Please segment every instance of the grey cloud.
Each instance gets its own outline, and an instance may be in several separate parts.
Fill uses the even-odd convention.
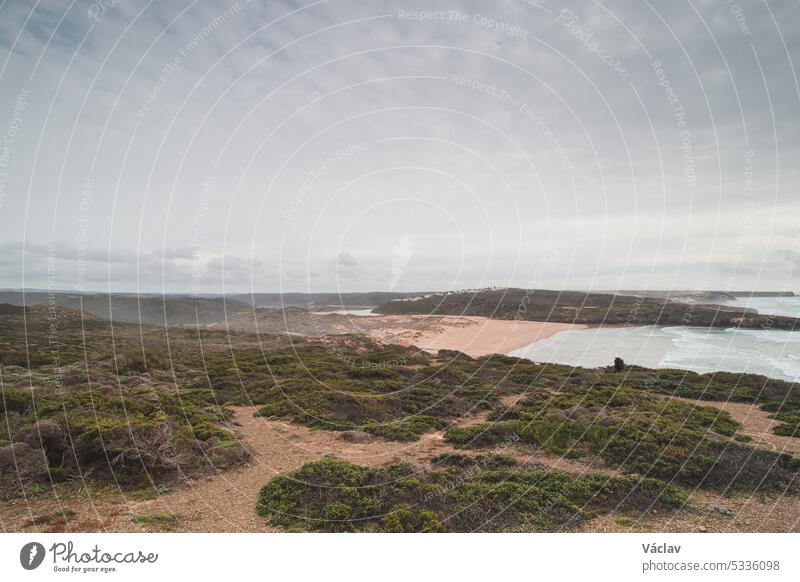
[[[740,3],[744,20],[738,20],[726,2],[662,3],[542,1],[545,11],[520,1],[449,0],[434,7],[426,2],[327,2],[312,6],[291,2],[177,2],[144,4],[120,1],[95,21],[88,17],[89,2],[41,1],[23,28],[33,3],[5,2],[0,9],[0,62],[9,61],[0,81],[0,141],[12,122],[18,90],[30,89],[29,106],[22,114],[0,200],[0,286],[29,285],[43,279],[51,239],[67,279],[74,278],[79,236],[87,240],[80,259],[93,265],[86,277],[104,289],[104,276],[124,288],[187,289],[198,275],[206,291],[235,284],[239,289],[388,288],[391,280],[391,246],[411,232],[415,251],[398,284],[416,289],[479,286],[488,279],[524,285],[532,258],[543,248],[558,247],[562,260],[546,282],[567,287],[630,288],[650,271],[665,285],[685,284],[705,269],[710,285],[728,282],[724,266],[735,259],[745,283],[767,288],[785,281],[785,267],[776,259],[797,237],[800,140],[800,94],[795,67],[800,61],[800,5],[796,3]],[[399,10],[459,10],[467,21],[401,19]],[[686,117],[682,128],[651,64],[658,59]],[[478,14],[526,34],[512,37],[481,23]],[[745,191],[745,152],[752,150],[753,196]],[[590,46],[623,64],[630,74],[620,77]],[[563,8],[579,18],[572,26],[558,19]],[[689,131],[690,156],[682,148],[682,129]],[[81,198],[88,178],[93,185],[89,204]],[[25,240],[25,280],[21,280],[21,240]],[[207,176],[214,176],[212,192],[202,189]],[[265,25],[298,9],[299,13]]]
[[[345,251],[340,253],[336,258],[335,262],[338,266],[347,268],[348,267],[355,267],[359,265],[358,260],[350,253]]]

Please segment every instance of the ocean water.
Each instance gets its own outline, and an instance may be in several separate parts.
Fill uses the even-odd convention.
[[[332,314],[352,316],[361,317],[380,316],[381,314],[377,313],[373,313],[371,308],[366,309],[345,309],[333,311],[325,312],[319,312],[319,314]]]
[[[764,330],[714,329],[687,327],[642,326],[638,327],[594,328],[564,331],[544,340],[514,351],[510,355],[540,362],[551,362],[586,367],[611,366],[615,357],[622,357],[626,363],[656,368],[672,368],[689,370],[702,373],[716,371],[747,372],[790,381],[800,381],[800,331]],[[796,298],[761,298],[739,301],[736,306],[748,306],[758,309],[760,313],[780,315],[800,315],[800,300]]]
[[[795,317],[800,317],[800,296],[794,297],[761,298],[757,297],[751,298],[742,298],[735,300],[725,302],[724,305],[743,308],[751,308],[756,310],[760,313],[770,315],[781,315]]]

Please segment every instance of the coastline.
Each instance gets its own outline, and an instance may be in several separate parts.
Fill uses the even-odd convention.
[[[502,320],[475,316],[384,316],[388,322],[396,317],[411,321],[411,327],[381,327],[371,331],[370,335],[383,342],[414,346],[431,353],[444,349],[460,351],[472,357],[478,357],[494,353],[505,354],[545,339],[563,331],[589,328],[587,325],[549,322]]]

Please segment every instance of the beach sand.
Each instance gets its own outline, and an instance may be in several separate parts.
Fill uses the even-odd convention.
[[[441,349],[457,350],[474,357],[495,353],[506,354],[570,329],[584,329],[587,325],[550,322],[504,320],[473,316],[409,315],[377,315],[363,316],[370,310],[358,309],[334,311],[310,311],[295,309],[258,309],[255,321],[252,313],[233,314],[226,322],[227,329],[264,333],[278,333],[317,337],[351,334],[365,335],[381,342],[413,346],[433,353]]]
[[[565,330],[586,328],[586,325],[546,322],[500,320],[481,317],[463,316],[420,316],[416,317],[402,316],[402,320],[406,320],[408,325],[404,327],[394,321],[392,316],[385,317],[392,325],[371,330],[370,335],[381,341],[406,345],[413,345],[426,351],[433,352],[443,349],[457,350],[474,357],[495,353],[505,354],[551,336]]]

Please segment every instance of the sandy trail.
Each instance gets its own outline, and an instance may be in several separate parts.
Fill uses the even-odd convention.
[[[28,505],[21,501],[2,511],[2,525],[4,531],[160,531],[159,524],[137,524],[133,517],[158,514],[177,515],[179,519],[167,529],[171,531],[209,532],[277,532],[256,515],[255,506],[260,488],[275,475],[296,469],[306,463],[330,453],[355,463],[372,466],[398,461],[425,462],[435,455],[454,450],[442,440],[442,432],[427,433],[419,442],[410,444],[388,442],[370,438],[364,442],[348,442],[340,438],[341,433],[314,431],[299,425],[253,417],[254,408],[236,408],[234,418],[239,434],[252,447],[254,457],[249,465],[207,478],[193,480],[152,500],[136,501],[117,492],[96,493],[90,500],[83,493],[57,499],[51,495],[41,495],[31,499]],[[582,530],[599,532],[628,531],[668,532],[673,531],[739,531],[748,532],[771,531],[798,531],[800,527],[800,497],[724,496],[707,492],[694,492],[691,496],[692,507],[672,515],[645,514],[636,519],[615,515],[600,516],[583,526]],[[541,463],[555,469],[581,474],[603,469],[572,460],[546,456],[527,447],[509,448],[497,451],[515,457],[521,464]],[[485,420],[482,415],[476,415],[463,424],[472,424]]]
[[[689,493],[691,508],[681,510],[670,516],[647,514],[636,520],[625,519],[617,515],[602,516],[585,525],[582,531],[603,532],[696,532],[701,531],[724,532],[800,532],[800,498],[796,495],[782,495],[740,494],[720,495],[713,492],[696,490]],[[771,431],[779,422],[769,418],[770,413],[762,410],[756,405],[744,403],[705,401],[672,396],[670,397],[692,405],[716,408],[728,412],[735,421],[741,424],[739,433],[753,438],[747,445],[779,453],[800,454],[800,439],[776,435]]]
[[[306,463],[330,455],[361,465],[377,466],[393,462],[424,462],[441,453],[455,450],[443,442],[443,432],[427,433],[416,443],[389,442],[358,432],[358,443],[344,440],[339,432],[312,429],[285,421],[253,417],[256,407],[232,407],[234,414],[232,427],[251,450],[253,457],[247,465],[211,476],[188,480],[171,491],[152,499],[136,501],[118,492],[106,491],[103,496],[89,498],[85,493],[60,499],[50,495],[43,495],[30,499],[27,505],[21,500],[2,512],[2,528],[7,531],[23,531],[29,528],[45,531],[52,526],[55,530],[125,531],[158,530],[162,523],[139,525],[134,521],[134,517],[158,514],[178,515],[178,524],[171,524],[170,531],[219,532],[247,532],[274,531],[256,513],[257,498],[261,488],[273,477],[299,468]],[[56,515],[64,512],[82,517],[64,522]],[[49,515],[54,517],[54,523],[46,523]]]
[[[140,514],[168,511],[182,516],[181,530],[207,532],[232,531],[246,532],[273,531],[255,512],[258,495],[262,487],[273,477],[299,468],[306,463],[330,455],[361,465],[377,466],[392,462],[421,462],[452,448],[444,444],[441,433],[427,433],[416,443],[387,442],[367,435],[359,435],[365,442],[347,442],[341,438],[341,433],[313,429],[283,421],[253,417],[256,407],[236,407],[234,411],[235,429],[252,450],[253,458],[247,466],[222,473],[210,479],[195,481],[187,487],[152,500],[137,503],[132,508],[135,513]]]
[[[778,435],[773,432],[773,428],[781,424],[780,422],[770,418],[771,413],[761,410],[758,406],[744,403],[725,402],[727,403],[712,403],[717,407],[727,412],[738,422],[742,425],[741,433],[752,438],[750,445],[774,451],[779,453],[800,454],[800,439]]]
[[[187,487],[152,500],[136,503],[131,508],[134,514],[169,512],[182,516],[181,530],[207,532],[232,531],[276,531],[266,525],[264,519],[257,516],[255,510],[259,490],[273,477],[299,468],[306,463],[330,455],[361,465],[380,466],[388,463],[405,462],[425,464],[436,455],[457,451],[444,441],[443,431],[425,433],[418,442],[410,443],[389,442],[359,432],[359,442],[349,442],[341,438],[341,433],[312,429],[284,421],[253,417],[256,408],[236,407],[234,419],[240,426],[234,427],[251,449],[254,457],[248,466],[219,474],[212,479],[195,481]],[[581,463],[554,457],[548,457],[525,446],[510,448],[497,451],[513,457],[522,464],[541,463],[556,469],[581,474],[594,470]],[[488,413],[479,413],[457,424],[461,426],[486,422]],[[121,524],[123,529],[130,530],[130,524]]]
[[[502,320],[468,316],[436,316],[431,318],[404,316],[400,321],[394,321],[390,315],[384,318],[389,325],[371,330],[369,334],[381,341],[415,346],[432,353],[442,349],[457,350],[474,357],[495,353],[505,354],[533,343],[548,338],[557,333],[572,329],[584,329],[586,325],[548,322]]]
[[[673,396],[669,397],[694,405],[717,408],[729,413],[734,420],[742,425],[738,433],[753,438],[747,445],[779,453],[786,453],[800,456],[800,439],[778,435],[773,432],[773,428],[781,424],[780,422],[770,418],[771,413],[764,411],[757,405],[747,403],[704,401]]]
[[[669,532],[707,532],[736,533],[800,532],[800,496],[776,495],[769,496],[738,494],[734,495],[720,495],[716,493],[704,491],[695,491],[689,494],[690,507],[678,511],[671,515],[664,515],[652,512],[644,514],[634,519],[614,513],[597,517],[584,525],[580,530],[586,532],[646,532],[650,533]]]
[[[162,523],[137,523],[136,516],[175,515],[177,520],[166,528],[170,531],[208,532],[276,532],[255,511],[259,491],[272,477],[300,468],[303,464],[330,455],[361,465],[376,466],[399,461],[424,464],[437,454],[457,452],[444,441],[442,431],[427,433],[416,443],[397,443],[358,433],[353,441],[342,438],[342,433],[312,429],[285,421],[253,417],[256,407],[235,407],[232,427],[253,452],[252,462],[244,466],[214,475],[190,480],[153,499],[141,500],[112,491],[73,494],[59,498],[47,493],[0,509],[0,520],[4,531],[161,531]],[[800,526],[800,497],[724,496],[707,492],[693,492],[692,507],[669,516],[649,514],[634,520],[617,515],[602,516],[585,525],[583,531],[697,531],[700,527],[713,531],[797,531]],[[743,426],[741,432],[752,437],[754,445],[780,451],[797,451],[800,447],[796,440],[772,434],[770,430],[775,423],[766,412],[747,404],[710,402],[680,399],[690,403],[727,410]],[[527,445],[514,445],[494,451],[516,458],[522,468],[536,463],[575,474],[584,474],[596,471],[615,472],[580,461],[548,456]],[[486,411],[459,420],[457,426],[469,426],[488,422]],[[513,406],[520,396],[504,397],[503,405]]]
[[[253,457],[247,465],[211,476],[192,479],[153,499],[136,500],[117,491],[96,492],[90,497],[85,492],[57,498],[53,495],[40,495],[25,502],[21,500],[2,512],[2,528],[7,531],[159,531],[163,523],[140,524],[135,521],[137,517],[158,515],[177,516],[177,520],[167,528],[171,531],[210,532],[247,532],[276,531],[257,515],[255,509],[260,489],[273,477],[299,468],[306,463],[331,455],[360,465],[377,466],[397,462],[426,463],[436,455],[457,451],[443,440],[444,431],[426,433],[415,443],[390,442],[358,432],[355,441],[342,438],[342,433],[312,429],[285,421],[253,417],[256,407],[232,407],[234,414],[232,427],[251,450]],[[513,457],[523,466],[539,463],[555,469],[581,474],[599,469],[575,461],[547,456],[529,446],[497,447],[496,452]],[[484,411],[458,421],[458,427],[486,423],[488,412]],[[505,405],[513,405],[518,397],[505,398]]]

